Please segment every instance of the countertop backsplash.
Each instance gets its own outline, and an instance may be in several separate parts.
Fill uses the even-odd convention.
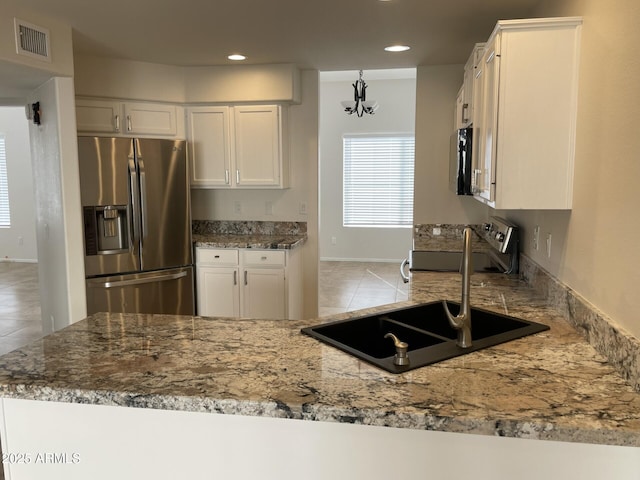
[[[476,252],[489,250],[491,248],[487,242],[478,233],[482,227],[481,225],[449,224],[415,224],[413,228],[413,249],[423,251],[442,251],[461,252],[463,244],[463,234],[465,227],[470,226],[474,233],[472,240],[472,249]]]
[[[640,392],[640,341],[630,334],[572,289],[558,280],[525,255],[520,254],[520,277],[536,291],[546,297],[550,305],[563,315],[614,368],[636,391]]]

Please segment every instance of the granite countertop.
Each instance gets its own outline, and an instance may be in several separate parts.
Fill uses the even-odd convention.
[[[206,233],[204,234],[192,234],[192,240],[196,247],[207,248],[243,248],[266,249],[292,249],[300,246],[305,243],[307,238],[306,234],[302,235],[274,235],[252,234],[235,234],[213,233]]]
[[[317,320],[297,321],[220,319],[165,315],[97,314],[0,358],[0,396],[27,399],[312,420],[587,443],[640,446],[640,397],[593,348],[541,297],[515,277],[493,274],[475,274],[472,278],[471,296],[473,305],[548,324],[551,330],[402,374],[392,375],[300,333],[299,328],[316,324]],[[454,273],[417,272],[412,278],[409,304],[458,297],[460,277]],[[362,315],[361,311],[331,317],[335,319]],[[380,312],[388,307],[369,308],[367,312]]]
[[[196,247],[211,248],[244,248],[267,249],[292,249],[303,245],[307,239],[307,229],[306,222],[276,222],[254,221],[229,221],[195,220],[192,224],[192,240]]]

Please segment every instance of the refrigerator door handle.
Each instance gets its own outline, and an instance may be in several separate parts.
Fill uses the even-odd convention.
[[[108,281],[103,281],[99,279],[91,279],[87,280],[88,286],[96,288],[111,288],[122,287],[141,284],[152,283],[162,281],[168,281],[175,280],[188,276],[186,271],[176,273],[152,276],[128,280]]]
[[[138,155],[138,163],[140,175],[140,199],[141,221],[142,222],[141,229],[141,242],[144,247],[144,241],[146,238],[148,230],[147,213],[147,204],[146,200],[147,196],[146,185],[146,177],[144,163],[142,157]]]
[[[132,240],[132,246],[134,254],[138,256],[138,247],[140,239],[139,226],[139,209],[138,200],[139,196],[136,166],[133,158],[129,157],[128,165],[130,196],[130,205],[131,213],[130,220],[131,230],[133,233],[132,238],[130,235],[130,240]]]

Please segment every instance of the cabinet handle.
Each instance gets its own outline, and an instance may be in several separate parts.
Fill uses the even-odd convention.
[[[478,178],[481,173],[481,169],[474,169],[473,172],[472,189],[472,193],[480,193],[480,188],[478,184]]]
[[[227,186],[230,182],[229,174],[229,170],[227,169],[225,169],[225,184],[227,184]]]
[[[247,272],[245,269],[244,274],[244,284],[245,286],[248,285],[248,281]]]
[[[237,285],[237,271],[234,271],[233,280],[233,284],[234,286]]]
[[[240,184],[240,176],[239,169],[237,169],[236,172],[236,184]]]
[[[131,116],[129,115],[127,115],[127,131],[131,132],[132,131],[132,127]]]
[[[462,107],[462,115],[461,122],[464,124],[468,122],[469,120],[469,119],[466,114],[469,105],[468,103],[464,103]]]
[[[115,115],[115,132],[119,132],[120,130],[120,117],[119,115]]]

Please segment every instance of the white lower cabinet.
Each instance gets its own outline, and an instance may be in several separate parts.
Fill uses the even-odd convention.
[[[243,270],[244,281],[242,289],[242,316],[252,318],[286,318],[285,291],[285,275],[284,268],[247,268]]]
[[[291,250],[214,249],[198,247],[196,251],[197,291],[197,314],[204,316],[216,316],[271,319],[300,318],[302,313],[302,302],[300,284],[302,280],[301,265],[298,252]]]
[[[239,317],[240,313],[238,272],[238,268],[230,267],[219,267],[203,266],[197,268],[197,273],[198,291],[204,293],[198,296],[198,312],[206,312],[206,315],[211,316]]]

